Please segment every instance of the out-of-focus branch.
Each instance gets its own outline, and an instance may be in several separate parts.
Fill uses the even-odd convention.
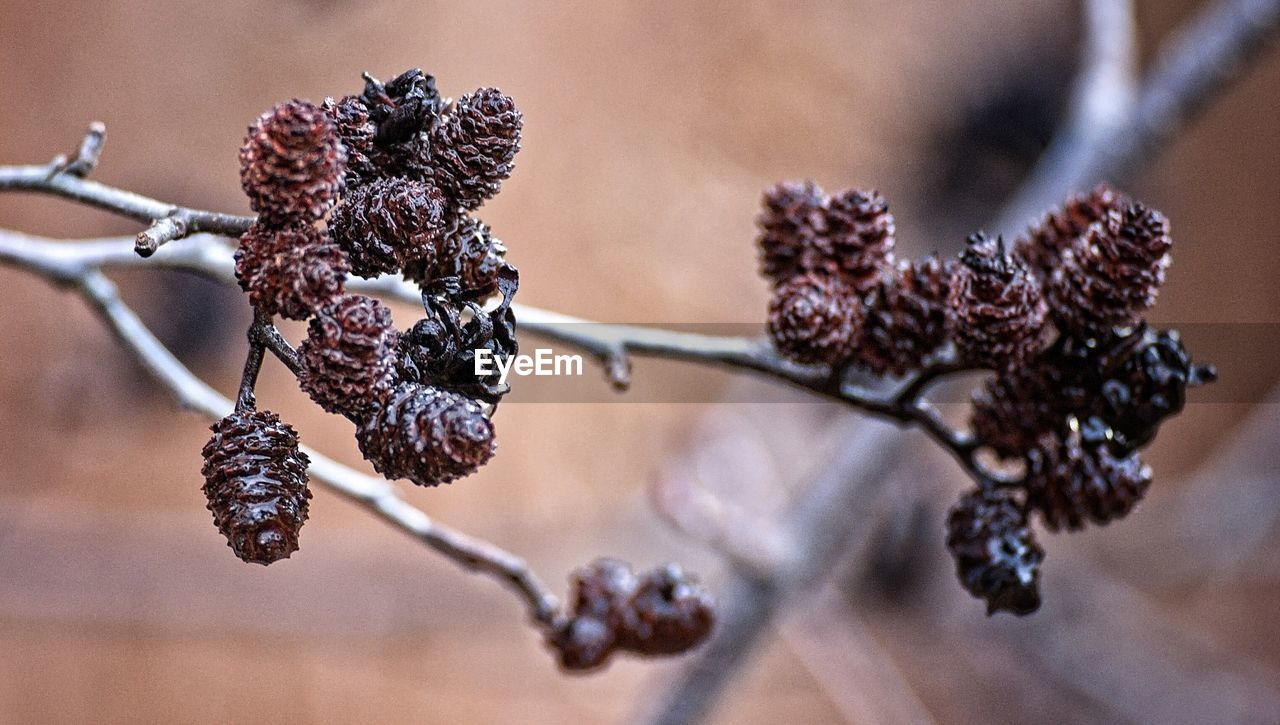
[[[1031,175],[1005,207],[994,227],[1004,233],[1017,233],[1045,209],[1059,203],[1071,191],[1087,188],[1103,181],[1122,183],[1138,172],[1145,159],[1164,144],[1216,95],[1262,50],[1280,26],[1280,0],[1220,0],[1184,26],[1165,43],[1133,100],[1114,104],[1106,99],[1123,97],[1123,66],[1132,67],[1132,62],[1117,59],[1132,56],[1132,14],[1125,0],[1089,0],[1086,4],[1088,34],[1081,73],[1069,119]],[[1098,127],[1079,126],[1079,122],[1097,122]]]
[[[522,597],[534,623],[547,630],[560,626],[558,600],[520,558],[491,544],[445,527],[401,498],[391,482],[364,475],[304,446],[310,461],[310,477],[469,570],[496,577]],[[0,234],[0,262],[24,269],[77,292],[88,303],[144,368],[173,394],[181,406],[215,420],[232,411],[233,404],[186,368],[150,331],[120,297],[115,285],[103,274],[100,267],[25,238],[17,245],[10,233]],[[288,345],[273,328],[253,331],[263,347],[289,355]],[[259,319],[254,327],[263,327]]]

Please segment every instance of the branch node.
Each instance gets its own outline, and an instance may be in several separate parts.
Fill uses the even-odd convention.
[[[137,235],[135,242],[135,252],[140,256],[146,258],[152,255],[164,244],[187,236],[192,231],[185,215],[176,211],[168,216],[156,220],[145,230]]]
[[[603,361],[606,377],[615,392],[626,392],[631,387],[631,361],[630,356],[624,346],[620,345],[611,349],[603,355]]]
[[[50,165],[48,180],[52,180],[56,176],[65,174],[79,178],[85,178],[97,167],[106,139],[106,126],[101,122],[95,121],[90,124],[75,155],[69,159],[64,155],[60,155],[54,158]]]

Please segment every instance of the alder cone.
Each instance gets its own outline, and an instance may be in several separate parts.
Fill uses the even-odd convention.
[[[478,404],[465,397],[433,387],[411,383],[402,383],[388,390],[374,411],[357,427],[357,442],[362,453],[378,472],[390,479],[404,478],[420,486],[436,486],[472,474],[492,457],[496,447],[493,425]]]
[[[334,122],[322,109],[306,101],[294,100],[278,104],[257,118],[250,128],[240,152],[241,183],[253,209],[265,224],[280,225],[293,221],[313,222],[322,218],[334,204],[343,188],[346,152]]]
[[[853,352],[857,364],[881,375],[888,373],[899,376],[920,368],[925,359],[950,339],[952,331],[947,302],[954,264],[942,262],[932,255],[912,262],[902,261],[894,269],[892,274],[881,280],[866,305],[861,335]]]
[[[1002,610],[1021,616],[1035,612],[1041,604],[1038,589],[1039,568],[1045,554],[1027,526],[1025,514],[1009,492],[994,489],[974,491],[963,496],[949,514],[947,522],[947,546],[956,562],[958,579],[973,596],[986,601],[988,616]]]
[[[514,166],[514,159],[520,147],[520,136],[523,122],[522,115],[510,97],[493,88],[483,88],[458,100],[454,109],[431,132],[432,156],[436,181],[448,192],[455,203],[465,209],[474,209],[498,193],[502,182],[510,176]]]
[[[1142,314],[1154,304],[1168,264],[1171,245],[1167,221],[1161,213],[1136,203],[1127,207],[1123,212],[1109,211],[1101,221],[1095,223],[1064,252],[1061,265],[1053,275],[1047,289],[1056,321],[1067,331],[1080,336],[1105,335],[1113,328],[1134,326],[1141,321]]]
[[[347,187],[354,187],[380,176],[385,163],[384,154],[374,143],[377,127],[370,117],[369,109],[358,96],[346,96],[338,100],[327,98],[321,107],[332,121],[347,152],[347,159],[345,179]]]
[[[437,90],[434,76],[424,73],[420,68],[412,68],[400,74],[385,84],[366,74],[366,84],[361,99],[369,110],[371,118],[377,126],[376,141],[382,147],[393,146],[416,138],[435,124],[443,107],[443,100]]]
[[[406,278],[413,280],[426,287],[445,279],[456,279],[457,289],[450,295],[458,299],[472,301],[485,300],[497,292],[499,274],[505,262],[506,248],[501,241],[493,237],[488,226],[465,214],[451,218],[439,237],[440,241],[435,257],[407,262],[403,271]]]
[[[862,308],[856,292],[840,278],[814,273],[806,273],[790,279],[775,290],[769,306],[768,332],[773,343],[780,353],[798,362],[810,364],[824,363],[833,364],[849,358],[862,324]]]
[[[851,189],[827,197],[823,207],[823,233],[817,238],[827,262],[823,267],[832,271],[837,271],[859,292],[868,292],[878,285],[885,267],[893,263],[895,225],[886,201],[876,190]]]
[[[203,449],[204,490],[215,524],[237,556],[246,562],[266,565],[289,556],[298,549],[299,532],[308,515],[308,500],[311,496],[307,483],[308,456],[299,450],[297,433],[273,412],[250,410],[231,414],[211,426],[212,436]]]
[[[1021,261],[1008,255],[1000,238],[992,239],[981,234],[969,236],[967,249],[962,253],[952,281],[948,303],[960,352],[966,362],[1001,370],[1021,364],[1042,348],[1047,310],[1039,281]]]
[[[431,183],[400,178],[376,179],[353,190],[336,209],[329,223],[329,230],[333,239],[349,256],[352,274],[367,278],[398,271],[405,263],[431,264],[434,260],[439,237],[445,222],[445,199],[441,191]]]
[[[1028,507],[1039,512],[1047,528],[1055,531],[1061,528],[1076,530],[1082,528],[1087,520],[1102,525],[1127,515],[1143,497],[1152,480],[1152,473],[1135,452],[1123,457],[1115,457],[1105,445],[1083,445],[1077,435],[1062,437],[1049,435],[1042,438],[1041,443],[1028,454],[1029,469],[1027,479]]]
[[[1073,194],[1062,207],[1049,213],[1039,222],[1030,228],[1025,236],[1019,239],[1015,246],[1015,254],[1021,257],[1031,269],[1044,279],[1049,279],[1061,263],[1062,254],[1095,223],[1101,221],[1112,211],[1120,212],[1130,203],[1127,197],[1103,183],[1084,195]]]
[[[291,225],[281,228],[269,228],[256,221],[241,237],[235,256],[235,275],[242,289],[247,292],[254,307],[272,315],[277,314],[289,319],[305,320],[321,307],[342,294],[346,275],[349,269],[347,257],[340,248],[328,241],[323,234],[310,225]]]
[[[762,210],[756,220],[760,233],[758,241],[762,274],[775,285],[781,284],[801,271],[810,263],[804,257],[814,254],[817,247],[816,238],[817,230],[823,226],[822,209],[825,194],[813,181],[786,181],[767,189],[762,197]]]
[[[677,565],[669,564],[650,572],[640,579],[631,598],[618,635],[618,647],[644,655],[666,655],[682,653],[700,644],[712,631],[715,620],[714,603],[709,593]]]
[[[397,338],[389,309],[379,301],[360,295],[348,295],[323,308],[310,320],[307,337],[299,346],[299,358],[302,368],[299,378],[300,387],[327,412],[353,416],[363,413],[376,403],[392,384],[394,372],[394,351]]]

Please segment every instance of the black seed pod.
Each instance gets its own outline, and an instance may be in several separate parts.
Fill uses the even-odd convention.
[[[299,381],[301,388],[319,405],[328,412],[355,416],[365,412],[378,401],[391,385],[394,372],[394,349],[396,338],[389,309],[379,301],[359,295],[348,295],[321,309],[310,321],[306,338],[299,347],[299,359],[302,365]]]
[[[1000,238],[992,239],[976,233],[967,239],[968,247],[962,254],[951,285],[948,302],[960,351],[966,362],[999,370],[1019,365],[1042,348],[1047,311],[1040,284],[1022,262],[1008,255]]]
[[[429,130],[436,122],[443,107],[443,100],[436,89],[435,78],[416,68],[404,72],[384,84],[365,73],[366,86],[361,98],[368,109],[372,120],[377,125],[376,140],[379,146],[385,148],[414,139],[419,133]]]
[[[357,441],[361,451],[378,472],[390,479],[403,478],[421,486],[436,486],[471,474],[490,459],[495,449],[493,425],[480,407],[470,399],[436,388],[410,383],[402,383],[388,391],[374,411],[357,427]]]
[[[497,292],[499,273],[504,264],[506,248],[501,241],[493,237],[488,226],[464,214],[451,219],[440,235],[439,247],[433,259],[414,260],[405,264],[404,275],[425,287],[448,278],[456,280],[457,289],[454,295],[458,300],[483,301]]]
[[[803,363],[837,363],[850,355],[862,325],[862,308],[856,292],[840,278],[814,273],[806,273],[790,279],[775,290],[769,306],[768,332],[776,348],[787,357]]]
[[[484,88],[461,98],[454,108],[431,133],[432,156],[435,166],[435,178],[457,204],[466,209],[474,209],[498,193],[502,181],[509,177],[512,171],[514,158],[519,149],[522,117],[511,98],[492,88]]]
[[[265,565],[289,556],[298,549],[299,531],[308,514],[307,466],[310,460],[298,447],[298,437],[291,427],[270,411],[249,410],[232,414],[211,426],[213,435],[203,449],[204,491],[216,525],[238,557],[247,562]]]
[[[352,191],[335,211],[329,224],[329,231],[334,241],[349,255],[352,273],[367,278],[397,271],[407,262],[433,263],[445,216],[445,200],[440,190],[430,183],[399,178],[377,179]]]
[[[817,247],[815,234],[823,226],[822,209],[825,194],[813,181],[787,181],[765,190],[762,201],[762,211],[756,221],[761,233],[758,239],[762,274],[776,286],[800,272],[806,264],[806,256],[812,254]]]
[[[824,230],[818,241],[829,261],[824,267],[839,271],[849,284],[860,292],[870,291],[877,286],[885,269],[893,263],[895,224],[885,199],[876,191],[850,189],[829,197],[824,204],[823,213]]]
[[[932,255],[913,262],[900,262],[889,276],[882,280],[869,300],[865,314],[861,336],[854,352],[856,363],[878,374],[889,373],[900,376],[917,369],[930,354],[949,341],[951,334],[951,319],[947,309],[947,301],[953,270],[952,263],[942,263]]]
[[[1025,515],[1018,504],[1008,492],[997,490],[977,490],[963,496],[950,512],[947,522],[947,546],[956,561],[958,579],[973,596],[986,600],[988,615],[1001,611],[1008,611],[1020,616],[1032,613],[1040,607],[1038,587],[1039,570],[1044,554],[1027,525]]]
[[[709,593],[677,565],[670,564],[651,571],[639,580],[618,634],[618,647],[646,655],[666,655],[684,652],[700,644],[710,634],[715,620],[714,603]]]
[[[1127,515],[1143,497],[1152,480],[1151,468],[1142,463],[1136,452],[1122,458],[1114,457],[1105,445],[1082,445],[1078,434],[1065,437],[1045,436],[1028,455],[1029,468],[1027,477],[1028,507],[1040,513],[1047,528],[1054,531],[1064,527],[1071,530],[1082,529],[1086,520],[1104,524]]]
[[[1061,209],[1050,212],[1038,223],[1030,228],[1025,236],[1020,238],[1015,245],[1015,254],[1021,257],[1033,271],[1046,281],[1061,264],[1061,255],[1096,222],[1102,221],[1110,211],[1122,212],[1130,203],[1127,197],[1104,184],[1096,187],[1086,195],[1072,195]]]
[[[346,153],[334,123],[324,111],[309,102],[294,100],[279,104],[259,117],[250,128],[240,154],[242,187],[264,223],[277,226],[291,221],[311,222],[322,218],[333,205],[342,189],[346,160]]]
[[[235,258],[235,273],[241,288],[248,292],[253,306],[269,314],[279,314],[289,319],[301,320],[310,317],[313,312],[342,294],[348,263],[345,253],[310,225],[292,225],[275,229],[255,223],[240,239]]]
[[[1134,327],[1141,319],[1141,315],[1154,304],[1159,287],[1164,281],[1171,245],[1167,221],[1163,215],[1140,204],[1132,204],[1123,212],[1109,211],[1102,220],[1094,224],[1063,253],[1061,265],[1055,272],[1047,290],[1056,322],[1065,330],[1080,336],[1105,335],[1113,328]]]

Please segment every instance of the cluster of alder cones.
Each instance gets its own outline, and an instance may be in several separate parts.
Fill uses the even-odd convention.
[[[479,89],[453,103],[438,95],[433,77],[415,68],[384,84],[366,74],[364,92],[316,105],[299,99],[278,104],[253,122],[240,153],[242,186],[258,216],[239,242],[234,273],[253,304],[256,322],[275,317],[309,321],[307,335],[297,350],[296,371],[301,388],[324,410],[351,419],[360,451],[381,475],[434,487],[476,472],[496,451],[491,416],[508,388],[493,376],[476,376],[475,355],[482,349],[498,360],[518,353],[512,304],[519,282],[517,269],[505,260],[505,247],[471,213],[499,191],[519,149],[523,117],[509,97],[492,88]],[[269,410],[258,410],[251,394],[240,399],[236,411],[212,426],[213,435],[204,448],[204,490],[216,525],[240,559],[265,566],[298,550],[298,536],[308,513],[307,460],[294,429]],[[638,578],[617,562],[604,560],[576,574],[577,607],[548,629],[547,640],[567,670],[599,668],[615,650],[658,656],[686,651],[707,637],[714,617],[709,595],[676,567],[665,567]],[[367,278],[397,273],[421,286],[425,316],[405,332],[393,327],[390,310],[375,299],[343,291],[348,274]]]
[[[1025,476],[1013,483],[989,478],[961,498],[948,517],[948,541],[962,585],[994,611],[1028,614],[1039,607],[1038,577],[1044,554],[1029,526],[1034,514],[1051,530],[1081,528],[1088,520],[1100,525],[1129,514],[1148,488],[1152,475],[1135,450],[1152,440],[1162,420],[1182,410],[1187,388],[1213,379],[1213,368],[1192,363],[1175,331],[1153,331],[1143,319],[1164,280],[1171,243],[1165,216],[1104,186],[1066,201],[1007,249],[1002,239],[974,234],[956,261],[933,257],[894,263],[894,221],[878,192],[853,189],[828,195],[812,182],[786,182],[766,191],[759,223],[763,275],[774,284],[767,329],[778,351],[797,362],[863,369],[879,375],[905,376],[948,354],[963,366],[996,373],[974,397],[972,428],[977,441],[1005,459],[1024,462]]]

